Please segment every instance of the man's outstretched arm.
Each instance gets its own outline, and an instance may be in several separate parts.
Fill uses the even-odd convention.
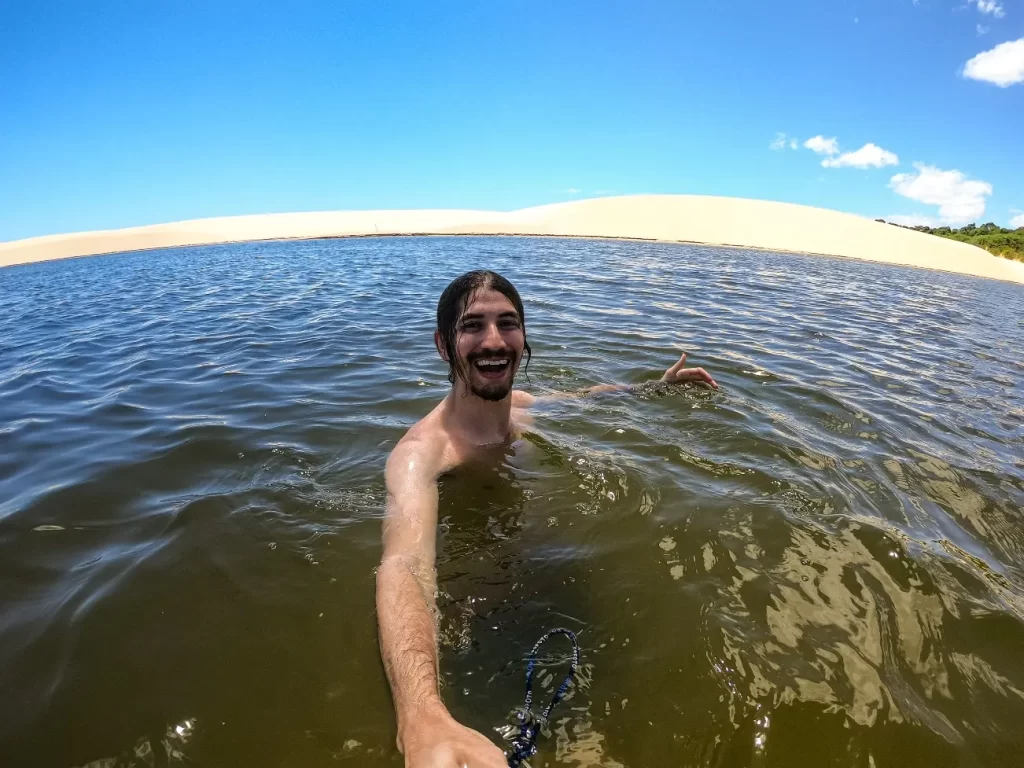
[[[384,550],[377,576],[376,600],[381,654],[393,696],[398,728],[397,745],[404,755],[406,768],[462,768],[466,764],[488,768],[503,768],[507,763],[501,751],[482,735],[457,723],[446,710],[439,693],[435,596],[436,580],[434,568],[438,494],[434,464],[422,443],[402,441],[391,454],[386,467],[388,505],[383,534]]]
[[[703,367],[685,368],[687,353],[683,352],[679,360],[667,369],[659,381],[670,383],[677,383],[694,382],[711,389],[718,389],[717,383]],[[513,405],[520,407],[528,407],[539,401],[551,400],[632,389],[635,385],[603,384],[594,386],[574,392],[556,393],[545,395],[535,396],[520,390],[515,391]]]

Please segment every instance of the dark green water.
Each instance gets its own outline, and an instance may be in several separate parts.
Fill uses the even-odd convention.
[[[534,359],[520,385],[533,392],[653,379],[685,349],[722,384],[720,393],[677,387],[567,401],[537,411],[534,431],[491,462],[442,483],[439,557],[445,698],[456,717],[492,736],[522,698],[523,653],[546,628],[562,624],[581,633],[584,672],[533,765],[620,766],[988,766],[1024,764],[1024,286],[834,259],[653,244],[533,239],[398,238],[238,245],[109,256],[0,270],[0,766],[401,766],[377,646],[373,602],[386,454],[407,428],[444,396],[448,382],[430,341],[437,297],[450,279],[471,267],[490,266],[512,279],[524,296]]]

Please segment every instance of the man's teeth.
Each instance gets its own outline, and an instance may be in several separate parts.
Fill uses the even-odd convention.
[[[505,359],[491,360],[481,360],[477,362],[477,365],[482,366],[489,366],[493,367],[506,365],[509,361],[506,357]]]

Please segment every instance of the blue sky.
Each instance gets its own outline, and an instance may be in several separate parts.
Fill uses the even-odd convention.
[[[477,1],[389,2],[94,2],[3,3],[0,15],[0,240],[222,215],[311,210],[434,207],[508,209],[606,194],[669,193],[725,195],[788,201],[879,217],[905,216],[950,223],[993,220],[1006,226],[1024,206],[1024,0],[719,0],[660,2]]]

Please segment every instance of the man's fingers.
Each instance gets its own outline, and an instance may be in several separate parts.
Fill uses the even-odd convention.
[[[669,370],[669,374],[672,375],[676,374],[685,364],[687,357],[687,353],[683,352],[680,358]]]
[[[698,368],[697,370],[700,373],[702,381],[709,386],[714,389],[718,389],[718,385],[710,374],[706,372],[706,370],[702,368]]]
[[[689,353],[683,352],[679,360],[667,370],[663,379],[670,382],[693,381],[700,383],[709,388],[718,390],[718,386],[714,379],[702,367],[685,369],[684,367]]]
[[[692,368],[678,371],[676,375],[677,380],[694,381],[706,384],[709,388],[718,389],[718,385],[706,370],[702,368]]]

